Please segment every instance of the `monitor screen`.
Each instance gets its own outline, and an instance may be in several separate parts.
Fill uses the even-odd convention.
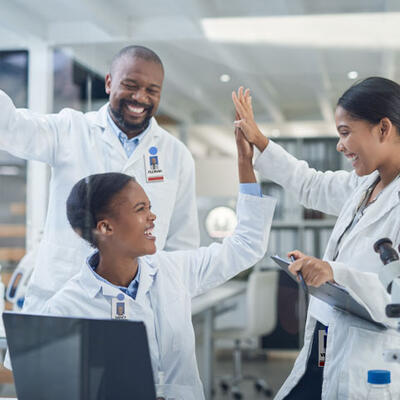
[[[4,313],[3,316],[11,358],[18,400],[50,399],[65,400],[105,400],[128,399],[155,400],[155,390],[145,327],[143,323],[123,320],[101,320],[45,316],[11,313]]]

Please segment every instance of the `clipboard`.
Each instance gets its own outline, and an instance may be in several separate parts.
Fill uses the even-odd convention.
[[[367,309],[358,303],[349,293],[344,287],[334,283],[327,282],[319,287],[308,286],[308,290],[311,295],[323,301],[333,307],[342,311],[347,312],[376,325],[385,328],[384,325],[373,320]],[[271,257],[275,263],[289,275],[292,279],[298,283],[296,277],[290,272],[288,268],[291,263],[291,261],[282,258],[277,255]]]

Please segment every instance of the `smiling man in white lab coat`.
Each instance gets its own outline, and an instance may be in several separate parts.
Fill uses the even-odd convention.
[[[195,189],[194,162],[190,152],[182,143],[158,126],[154,116],[159,104],[164,76],[164,70],[161,60],[152,50],[139,46],[130,46],[123,49],[115,56],[109,73],[106,77],[106,90],[110,101],[97,112],[84,113],[67,108],[57,114],[39,115],[28,110],[16,109],[9,97],[0,90],[0,148],[18,157],[45,162],[51,166],[50,196],[44,234],[39,248],[35,267],[27,293],[24,310],[30,312],[39,311],[42,305],[71,277],[76,273],[89,252],[89,246],[85,245],[71,229],[64,213],[66,199],[74,183],[83,177],[94,173],[111,172],[121,172],[134,176],[145,190],[151,200],[153,209],[158,216],[158,223],[156,228],[157,248],[171,250],[195,248],[199,246],[199,236]]]

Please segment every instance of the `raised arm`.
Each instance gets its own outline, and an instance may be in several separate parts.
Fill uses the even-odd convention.
[[[243,87],[239,87],[237,95],[236,92],[232,92],[232,99],[235,106],[236,112],[236,119],[234,123],[236,127],[240,129],[243,133],[248,141],[250,143],[256,146],[260,152],[263,152],[268,145],[269,141],[267,137],[262,134],[255,121],[252,106],[252,101],[249,89],[243,90]]]
[[[55,155],[59,139],[59,131],[65,117],[61,114],[45,115],[38,114],[26,109],[16,109],[11,99],[4,92],[0,90],[0,149],[6,151],[15,156],[20,158],[40,161],[53,165],[55,160]]]
[[[264,136],[255,122],[251,102],[250,91],[239,88],[238,93],[233,92],[232,97],[238,116],[234,124],[241,129],[247,140],[258,148],[261,153],[257,158],[254,165],[255,169],[260,172],[262,176],[280,185],[294,195],[300,203],[306,207],[318,210],[334,215],[338,215],[349,195],[359,183],[359,179],[356,174],[345,171],[333,171],[321,172],[309,167],[307,162],[298,160],[287,152],[281,147]]]
[[[238,154],[238,165],[239,181],[241,184],[252,183],[257,183],[252,163],[253,156],[254,152],[253,145],[246,138],[243,132],[240,128],[235,128],[235,137]],[[236,112],[236,120],[238,116]]]
[[[261,197],[240,193],[237,202],[237,212],[238,224],[233,234],[223,240],[222,244],[214,243],[207,247],[202,247],[197,250],[170,252],[158,252],[159,263],[171,275],[176,275],[188,290],[189,295],[193,297],[221,284],[246,269],[251,267],[263,257],[266,252],[271,224],[276,201],[270,197]]]
[[[222,244],[214,243],[208,247],[203,247],[195,251],[182,251],[170,253],[161,251],[158,256],[160,265],[169,269],[171,275],[176,273],[177,279],[181,280],[191,296],[195,296],[219,285],[244,270],[252,266],[262,258],[266,251],[276,200],[270,197],[262,195],[256,180],[252,165],[253,147],[245,138],[240,130],[236,129],[235,134],[238,151],[238,160],[239,178],[241,185],[241,192],[238,197],[237,208],[238,224],[232,236],[225,238]],[[252,194],[242,193],[245,191]]]

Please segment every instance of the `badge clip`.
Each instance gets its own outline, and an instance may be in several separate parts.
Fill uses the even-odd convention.
[[[127,318],[126,315],[126,301],[125,297],[123,293],[121,293],[117,295],[117,297],[112,298],[112,319],[120,319],[122,320]]]
[[[320,367],[324,367],[325,363],[326,354],[327,338],[327,329],[322,329],[324,330],[319,330],[318,335],[318,366]]]
[[[148,149],[148,155],[144,155],[146,179],[147,182],[160,182],[164,181],[164,174],[161,165],[160,156],[157,147],[153,146]]]

